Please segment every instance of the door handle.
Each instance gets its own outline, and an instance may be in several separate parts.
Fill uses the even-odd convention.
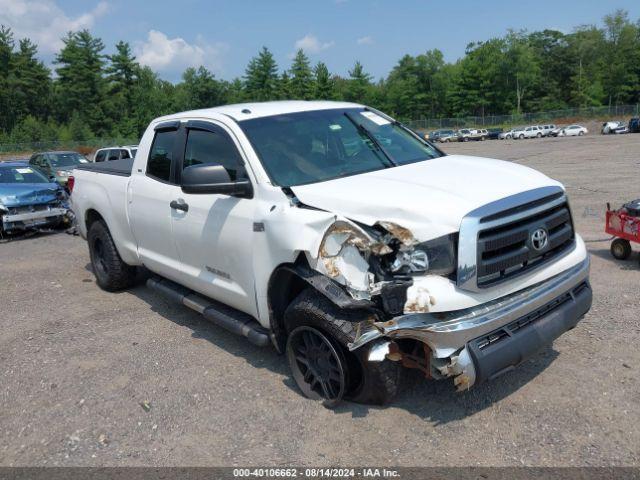
[[[172,209],[179,210],[186,212],[188,212],[189,207],[188,204],[187,204],[182,201],[181,201],[174,200],[170,202],[170,206]]]

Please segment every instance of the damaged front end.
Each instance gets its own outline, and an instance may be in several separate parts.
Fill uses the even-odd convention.
[[[437,300],[426,286],[434,275],[455,280],[457,260],[457,234],[448,235],[426,242],[419,242],[409,230],[390,222],[378,222],[373,227],[344,220],[336,220],[325,233],[312,268],[341,285],[354,300],[371,302],[376,313],[360,325],[355,340],[348,346],[351,351],[369,344],[369,361],[399,361],[404,367],[418,369],[429,379],[453,378],[458,390],[466,390],[475,384],[495,377],[513,368],[534,352],[574,326],[591,306],[591,290],[588,283],[589,260],[541,283],[502,298],[465,309],[444,312],[434,311]]]
[[[436,301],[420,280],[426,275],[453,276],[456,264],[457,235],[447,235],[428,242],[419,242],[409,230],[392,222],[381,221],[370,227],[345,220],[336,220],[327,230],[322,240],[314,267],[316,271],[342,285],[348,294],[356,301],[367,301],[374,305],[378,315],[370,317],[366,326],[358,330],[358,336],[349,348],[353,350],[375,339],[396,337],[394,326],[398,316],[411,316],[428,313]],[[386,359],[401,362],[403,366],[421,370],[427,378],[441,378],[445,376],[457,376],[470,386],[473,382],[472,364],[466,363],[468,356],[461,352],[459,360],[446,365],[434,357],[431,345],[418,334],[412,336],[413,326],[409,326],[402,337],[413,340],[412,342],[378,341],[369,352],[369,361],[381,361]]]
[[[419,242],[409,230],[390,222],[379,222],[371,227],[344,220],[336,220],[327,230],[321,242],[314,268],[343,286],[352,297],[357,300],[363,299],[377,301],[381,310],[388,316],[392,316],[404,313],[428,312],[435,301],[426,289],[415,283],[413,279],[426,275],[452,275],[455,271],[457,236],[449,235],[426,242]]]

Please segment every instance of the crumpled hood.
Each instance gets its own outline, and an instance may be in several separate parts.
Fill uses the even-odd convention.
[[[34,184],[0,184],[0,204],[10,207],[41,204],[50,202],[58,198],[58,194],[60,187],[55,183],[38,183]]]
[[[478,157],[458,155],[449,155],[440,158],[308,185],[290,187],[298,199],[307,205],[329,211],[371,226],[379,221],[390,221],[411,230],[416,238],[423,241],[458,231],[462,218],[471,211],[485,204],[525,191],[546,186],[562,186],[557,182],[533,169],[510,162]]]

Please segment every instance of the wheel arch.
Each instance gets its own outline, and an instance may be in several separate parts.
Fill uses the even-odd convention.
[[[85,227],[87,232],[93,223],[97,221],[103,221],[106,225],[106,222],[102,215],[96,210],[90,207],[85,213],[84,218]]]
[[[309,265],[304,254],[300,253],[294,263],[284,263],[275,268],[268,281],[267,294],[270,328],[273,333],[275,346],[280,353],[284,352],[286,341],[286,330],[284,324],[284,313],[293,300],[306,288],[311,288],[328,299],[339,308],[348,309],[371,309],[375,306],[370,300],[356,300],[345,291],[343,286],[314,270]]]

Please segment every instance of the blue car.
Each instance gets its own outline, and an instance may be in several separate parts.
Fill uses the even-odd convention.
[[[6,233],[12,233],[31,229],[56,227],[68,221],[68,197],[63,187],[59,184],[49,179],[25,162],[0,162],[0,236]]]

